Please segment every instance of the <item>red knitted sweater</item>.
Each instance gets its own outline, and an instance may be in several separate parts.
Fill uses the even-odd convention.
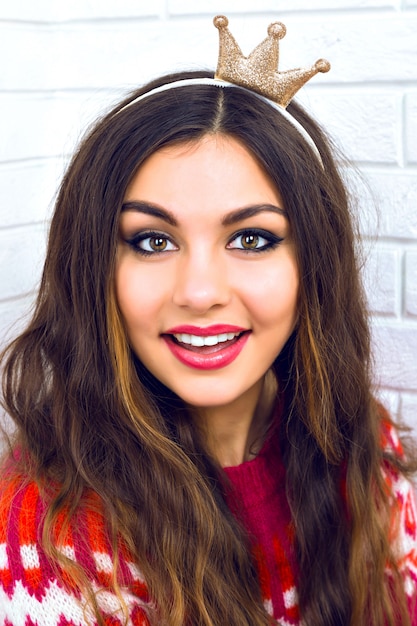
[[[37,486],[33,483],[25,486],[17,479],[12,483],[8,482],[0,490],[0,625],[5,626],[87,626],[95,623],[89,610],[85,608],[83,595],[64,581],[59,581],[45,555],[40,544],[41,521],[44,508]],[[268,610],[284,626],[301,625],[297,603],[297,569],[294,554],[290,512],[284,490],[284,469],[278,452],[277,437],[271,437],[255,459],[236,467],[225,468],[233,488],[227,501],[233,512],[239,515],[251,537],[265,603]],[[103,516],[91,512],[71,526],[66,535],[63,550],[68,557],[82,565],[98,594],[98,603],[108,626],[118,626],[122,624],[119,601],[109,589],[109,581],[113,572],[112,553],[106,534]],[[393,506],[399,509],[401,522],[396,532],[395,546],[407,593],[411,599],[417,592],[417,518],[412,486],[400,476],[391,472],[385,476],[393,494]],[[150,603],[145,584],[138,569],[127,554],[123,553],[117,574],[132,626],[148,626],[147,611]],[[386,447],[400,446],[392,428],[384,441]],[[412,625],[417,626],[417,613]]]
[[[266,443],[257,457],[238,466],[224,468],[233,488],[228,498],[228,504],[232,511],[243,523],[251,538],[264,600],[270,614],[279,619],[283,625],[300,623],[297,602],[296,581],[297,571],[292,530],[291,515],[285,492],[285,470],[280,457],[277,433],[266,441]]]

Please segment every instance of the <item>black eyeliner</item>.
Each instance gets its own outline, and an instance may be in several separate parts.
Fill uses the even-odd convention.
[[[168,241],[173,241],[165,233],[158,231],[149,230],[147,231],[142,231],[130,237],[122,237],[123,241],[136,253],[142,256],[152,256],[160,253],[165,251],[156,251],[158,250],[151,251],[145,250],[138,245],[140,242],[150,238],[158,238],[164,239]]]
[[[229,240],[228,244],[240,237],[242,237],[249,234],[261,237],[266,240],[268,243],[259,248],[228,248],[241,251],[247,253],[259,253],[274,249],[285,239],[269,231],[263,229],[257,228],[245,228],[236,232]]]

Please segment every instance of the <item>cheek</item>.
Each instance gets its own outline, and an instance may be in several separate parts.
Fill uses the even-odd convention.
[[[160,289],[161,285],[160,281],[156,282],[151,280],[145,275],[138,271],[137,267],[131,266],[122,262],[117,269],[116,274],[116,294],[117,300],[120,310],[129,331],[136,327],[142,327],[146,326],[155,319],[154,315],[159,306],[161,298]]]
[[[299,283],[298,273],[295,263],[289,262],[281,266],[272,268],[263,272],[261,277],[251,280],[248,276],[246,294],[246,301],[250,307],[255,318],[266,324],[273,324],[278,321],[283,322],[287,321],[291,324],[295,323],[297,316],[298,293]]]
[[[133,271],[128,265],[121,263],[116,272],[116,296],[119,307],[125,322],[128,328],[138,324],[144,315],[146,319],[146,309],[150,302],[146,303],[145,294],[153,293],[147,287],[146,282],[140,279],[137,272]]]

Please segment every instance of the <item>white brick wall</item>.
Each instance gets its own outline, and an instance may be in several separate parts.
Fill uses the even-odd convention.
[[[80,135],[97,113],[119,99],[127,90],[162,72],[189,67],[215,67],[218,31],[210,24],[214,13],[228,13],[232,29],[246,54],[264,37],[270,21],[281,19],[287,24],[287,36],[281,46],[281,68],[307,64],[324,55],[332,61],[332,72],[317,77],[302,91],[301,101],[316,115],[351,159],[360,167],[368,184],[355,182],[359,196],[359,217],[364,238],[366,262],[364,274],[372,313],[376,369],[375,380],[381,384],[383,397],[392,410],[417,429],[417,36],[417,0],[280,0],[118,0],[74,0],[65,3],[52,0],[3,0],[0,6],[0,56],[3,60],[0,84],[0,345],[21,325],[36,288],[44,252],[45,232],[57,185],[65,163]]]

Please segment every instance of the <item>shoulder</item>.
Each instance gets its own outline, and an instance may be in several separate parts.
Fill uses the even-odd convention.
[[[95,624],[95,620],[85,609],[85,599],[82,593],[47,556],[42,545],[42,534],[45,505],[37,483],[24,481],[21,477],[6,477],[0,483],[0,622],[11,626],[27,623],[56,625],[66,623],[82,626],[88,623]],[[65,525],[57,529],[58,534],[62,531],[62,540],[59,548],[69,561],[81,567],[96,595],[97,600],[106,623],[117,625],[123,623],[120,610],[120,601],[112,591],[110,583],[114,574],[114,564],[99,501],[96,497],[94,512],[81,515],[63,532]],[[122,598],[128,609],[130,618],[129,624],[148,625],[145,610],[149,603],[146,587],[140,573],[124,550],[117,571],[117,576]],[[120,621],[116,616],[120,613]]]

